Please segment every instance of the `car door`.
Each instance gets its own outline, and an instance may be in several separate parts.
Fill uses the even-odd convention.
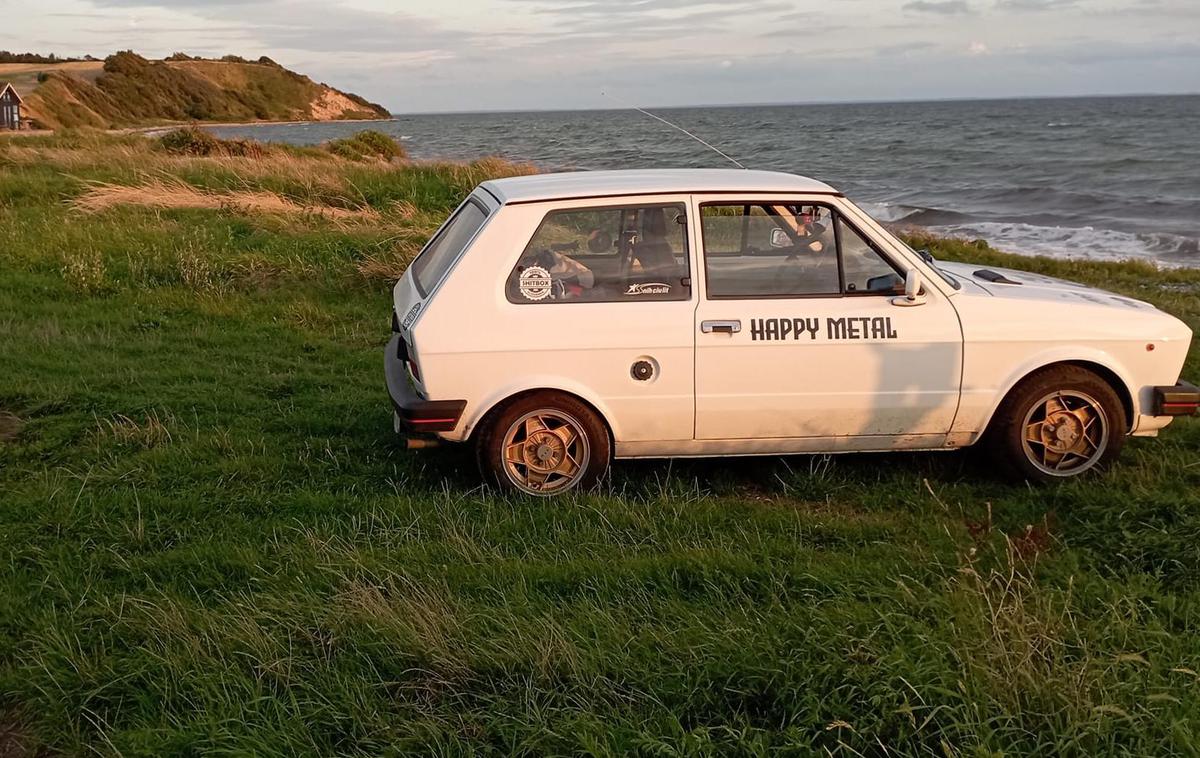
[[[932,444],[951,427],[959,398],[962,358],[962,333],[952,303],[937,289],[927,284],[916,305],[901,305],[905,268],[840,213],[835,199],[732,200],[693,198],[693,214],[698,219],[703,292],[696,311],[696,439],[701,440],[740,440],[785,438],[918,436]]]
[[[481,346],[497,363],[475,362],[475,370],[498,377],[519,376],[532,385],[568,390],[593,403],[611,425],[616,443],[692,440],[694,432],[694,334],[695,297],[692,286],[686,196],[650,196],[602,201],[588,199],[508,208],[508,217],[534,231],[507,273],[499,318],[489,324],[488,346]],[[520,388],[497,387],[505,395]]]

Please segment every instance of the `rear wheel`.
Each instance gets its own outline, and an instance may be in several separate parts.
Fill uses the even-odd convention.
[[[608,431],[601,419],[586,404],[570,396],[548,392],[540,392],[510,401],[487,420],[477,440],[477,457],[483,477],[503,490],[541,496],[550,496],[593,486],[608,468],[611,451]]]
[[[1104,379],[1085,369],[1074,366],[1055,366],[1040,371],[1027,378],[1011,391],[998,410],[990,433],[992,451],[1019,477],[1030,481],[1049,482],[1071,478],[1108,465],[1119,455],[1127,429],[1123,406],[1115,391]]]

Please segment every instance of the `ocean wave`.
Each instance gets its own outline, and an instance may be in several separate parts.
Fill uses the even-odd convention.
[[[1200,239],[1167,233],[1134,233],[1090,227],[1049,227],[1023,223],[975,222],[958,224],[928,225],[929,231],[940,236],[974,239],[982,238],[998,249],[1014,253],[1103,260],[1148,259],[1167,265],[1194,266],[1200,263]]]
[[[890,203],[862,203],[861,207],[874,218],[885,223],[899,223],[923,226],[946,225],[969,222],[970,217],[965,214],[949,210]]]

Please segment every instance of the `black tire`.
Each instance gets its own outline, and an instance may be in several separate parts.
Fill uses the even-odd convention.
[[[509,401],[489,414],[479,430],[475,443],[478,466],[484,479],[503,491],[546,497],[594,487],[608,469],[611,457],[611,444],[609,432],[603,420],[587,405],[575,397],[556,392],[546,391],[528,394]],[[505,456],[505,449],[519,444],[523,462],[509,461]],[[539,484],[537,480],[552,466],[553,470]]]
[[[988,446],[993,457],[1015,478],[1038,483],[1061,481],[1108,467],[1119,456],[1128,428],[1124,407],[1117,393],[1107,381],[1091,371],[1077,366],[1062,365],[1048,367],[1031,374],[1010,391],[997,410],[988,432]]]

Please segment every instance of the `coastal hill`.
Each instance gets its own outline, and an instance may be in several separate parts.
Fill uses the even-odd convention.
[[[101,60],[0,63],[0,82],[11,82],[24,101],[25,116],[37,128],[51,129],[72,127],[123,128],[196,121],[221,122],[364,119],[390,118],[388,110],[351,93],[343,92],[285,68],[265,56],[253,62],[231,55],[218,60],[196,58],[178,53],[164,60],[148,60],[128,50]]]

